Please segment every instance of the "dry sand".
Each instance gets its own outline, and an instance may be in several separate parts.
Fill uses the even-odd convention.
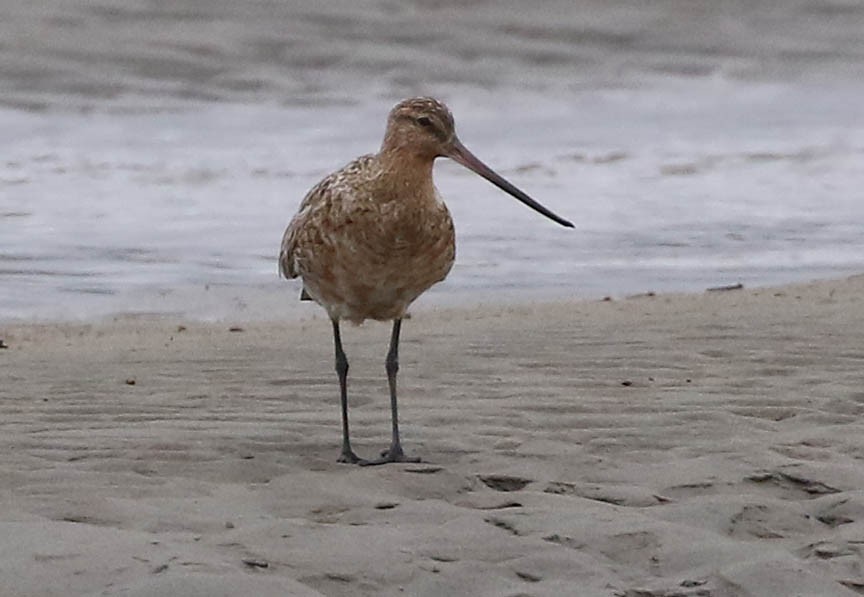
[[[5,325],[0,332],[9,348],[0,351],[0,508],[0,595],[5,597],[62,595],[187,596],[255,595],[690,596],[855,596],[864,591],[864,277],[783,288],[515,307],[420,311],[404,326],[401,383],[404,444],[425,463],[362,468],[338,464],[339,419],[329,326],[323,318],[294,323],[229,325],[128,319],[91,325]],[[375,324],[345,330],[349,350],[355,449],[368,457],[387,445],[389,420],[383,364],[388,328]]]

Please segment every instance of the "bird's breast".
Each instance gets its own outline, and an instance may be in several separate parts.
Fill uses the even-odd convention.
[[[322,214],[316,233],[307,236],[315,241],[302,248],[304,265],[301,274],[310,293],[325,306],[334,305],[350,319],[389,319],[403,315],[408,305],[432,285],[444,279],[450,270],[455,258],[455,234],[452,220],[446,205],[436,196],[387,201],[347,201],[333,207],[328,214]]]
[[[446,206],[437,199],[420,203],[409,201],[395,201],[384,203],[370,213],[371,221],[365,218],[356,222],[358,235],[351,234],[355,239],[358,255],[367,255],[369,264],[378,266],[392,276],[400,273],[406,278],[426,278],[420,275],[423,271],[448,270],[442,272],[442,277],[447,273],[455,255],[455,241],[453,223]]]

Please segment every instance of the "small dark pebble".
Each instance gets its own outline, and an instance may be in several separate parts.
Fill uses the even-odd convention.
[[[255,559],[251,558],[246,558],[242,560],[242,563],[251,568],[259,568],[264,569],[269,568],[269,562],[262,560]]]
[[[407,467],[403,469],[405,473],[406,472],[418,474],[433,474],[441,471],[444,467],[436,466],[423,466],[421,467]]]
[[[0,349],[8,349],[9,347],[5,342],[4,340],[0,339]]]
[[[230,521],[227,521],[225,524],[225,528],[228,529],[234,529],[235,527],[234,523]]]
[[[613,300],[611,296],[605,296],[604,298],[603,296],[602,302],[612,302]]]
[[[395,502],[381,502],[375,505],[375,509],[381,510],[385,510],[392,509],[396,508],[399,504]]]
[[[743,284],[737,283],[738,284],[727,285],[707,288],[706,290],[709,292],[719,292],[726,291],[739,290],[744,288]]]
[[[681,581],[680,586],[688,588],[700,586],[704,585],[708,582],[705,580],[688,580]]]
[[[239,326],[231,326],[228,331],[231,332],[243,332],[245,331],[244,328],[243,328]]]
[[[692,383],[692,379],[688,378],[684,381],[686,381],[686,383]]]
[[[133,378],[129,378],[125,380],[125,383],[128,385],[136,385],[136,380]]]
[[[187,330],[187,327],[183,325],[178,325],[177,328],[177,332],[183,332]]]
[[[509,501],[501,503],[485,506],[477,506],[477,509],[484,510],[492,510],[512,508],[521,508],[522,504],[518,502],[514,501]]]
[[[531,582],[532,583],[541,581],[543,577],[524,571],[515,571],[515,574],[521,579],[527,582]]]
[[[629,387],[633,385],[633,382],[631,381],[622,381],[621,384],[623,386]]]
[[[650,382],[654,382],[655,380],[655,378],[653,377],[648,377],[648,381]]]

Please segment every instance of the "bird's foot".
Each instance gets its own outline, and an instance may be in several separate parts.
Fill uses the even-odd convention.
[[[378,465],[390,463],[418,463],[422,460],[418,457],[409,457],[405,455],[399,443],[391,446],[388,450],[383,451],[380,458],[360,462],[360,466]]]
[[[354,464],[363,464],[369,462],[359,457],[349,448],[343,448],[342,452],[337,462],[341,463]]]

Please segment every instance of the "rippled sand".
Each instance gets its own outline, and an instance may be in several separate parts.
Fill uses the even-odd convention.
[[[94,325],[15,326],[1,330],[8,348],[0,351],[0,418],[3,422],[0,470],[0,594],[11,597],[62,595],[409,595],[666,597],[670,596],[853,597],[864,587],[864,470],[862,463],[864,279],[860,278],[780,288],[634,298],[630,300],[428,312],[408,320],[402,336],[401,407],[405,448],[424,459],[422,464],[359,468],[334,463],[339,450],[339,416],[328,323],[323,319],[277,324],[204,325],[179,321],[126,319]],[[345,331],[351,366],[351,411],[357,452],[371,456],[388,443],[389,424],[383,364],[387,327],[370,325]]]
[[[449,2],[440,0],[331,2],[1,0],[0,5],[0,150],[0,317],[84,319],[124,310],[179,313],[166,320],[126,315],[89,324],[0,324],[0,593],[3,597],[219,595],[415,595],[643,597],[853,597],[864,592],[864,475],[862,467],[864,280],[860,278],[752,291],[750,285],[786,275],[860,270],[860,82],[864,73],[864,5],[856,1],[546,2]],[[262,313],[279,319],[297,289],[275,280],[274,257],[281,229],[314,179],[378,142],[385,110],[397,97],[445,90],[475,150],[563,214],[579,213],[580,231],[570,245],[504,215],[499,199],[455,175],[448,178],[460,234],[460,262],[451,281],[437,289],[469,303],[493,293],[496,305],[485,308],[420,308],[403,331],[401,405],[404,446],[424,463],[367,469],[338,465],[339,419],[329,326],[322,317],[262,324]],[[383,360],[388,329],[370,325],[346,330],[355,449],[368,457],[386,446],[389,427]],[[560,296],[735,283],[743,263],[750,275],[745,290],[596,302],[501,304],[514,281],[535,288],[559,285]],[[228,316],[239,323],[202,323],[193,319]]]

